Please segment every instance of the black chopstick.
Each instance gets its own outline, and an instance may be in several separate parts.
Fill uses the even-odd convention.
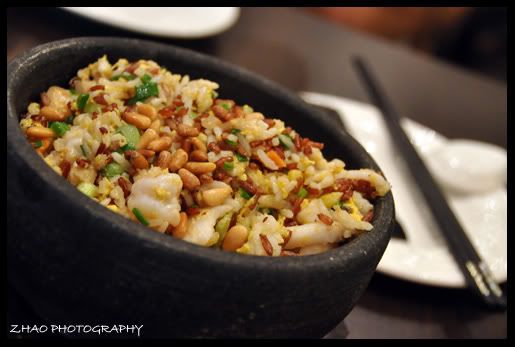
[[[489,308],[506,309],[506,298],[494,279],[487,265],[481,258],[473,246],[448,204],[443,194],[415,149],[400,124],[400,118],[372,75],[363,58],[355,57],[353,63],[372,100],[381,111],[390,133],[392,139],[403,156],[427,203],[440,228],[443,235],[447,242],[449,249],[465,278],[467,286],[476,293]]]

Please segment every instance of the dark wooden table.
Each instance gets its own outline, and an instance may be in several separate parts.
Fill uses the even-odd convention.
[[[507,142],[507,88],[504,84],[437,61],[398,45],[377,40],[365,35],[340,28],[305,14],[301,10],[292,8],[243,8],[241,16],[236,25],[221,35],[209,39],[193,40],[152,39],[170,43],[213,55],[256,72],[297,91],[305,90],[333,94],[368,102],[367,96],[350,64],[350,55],[359,54],[367,59],[400,113],[432,128],[451,138],[469,138],[490,142],[506,148]],[[507,338],[507,313],[488,312],[478,306],[466,290],[427,287],[391,278],[377,273],[357,305],[344,321],[326,337],[335,338]],[[7,56],[8,60],[30,47],[50,41],[77,36],[115,36],[146,37],[98,24],[55,9],[10,8],[7,14]],[[30,316],[30,307],[9,287],[9,319],[19,321]]]

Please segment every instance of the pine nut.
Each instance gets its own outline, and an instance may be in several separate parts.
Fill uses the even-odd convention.
[[[180,216],[180,221],[178,225],[172,230],[172,235],[177,238],[182,239],[186,235],[187,229],[187,225],[188,217],[186,213],[181,211]]]
[[[230,113],[224,107],[217,105],[216,105],[212,107],[212,111],[214,112],[215,116],[219,118],[223,121],[227,121],[230,120]]]
[[[186,163],[185,168],[197,175],[205,174],[208,173],[213,172],[216,168],[216,167],[215,163],[209,162],[190,162]]]
[[[151,142],[159,137],[156,131],[152,129],[147,129],[141,137],[137,145],[136,144],[136,149],[142,149],[147,147],[150,142],[151,144]]]
[[[154,130],[157,133],[159,133],[161,128],[161,120],[157,119],[151,123],[150,128]]]
[[[207,190],[202,192],[202,199],[206,205],[211,207],[220,205],[231,195],[232,191],[233,190],[229,187],[224,187],[220,188],[215,188]]]
[[[194,194],[195,203],[196,202],[200,207],[205,207],[204,200],[203,202],[202,192],[199,191]]]
[[[172,143],[172,138],[168,136],[163,136],[150,142],[147,147],[148,149],[153,150],[157,152],[164,150],[168,150],[170,147]]]
[[[180,149],[179,149],[174,153],[173,153],[169,167],[169,169],[173,172],[177,171],[178,170],[184,166],[188,161],[188,155],[184,150]]]
[[[145,129],[149,128],[151,124],[151,119],[143,115],[139,114],[135,112],[124,112],[122,115],[123,120],[124,120],[128,123],[135,126],[140,129]]]
[[[194,150],[194,151],[190,153],[190,159],[197,162],[204,162],[208,161],[208,158],[206,152],[202,152],[201,150]]]
[[[65,120],[66,116],[65,114],[60,112],[56,109],[50,106],[43,106],[40,110],[40,115],[44,117],[49,121],[60,121]]]
[[[192,145],[191,142],[191,137],[190,139],[189,137],[182,140],[181,147],[185,152],[189,153],[191,150]]]
[[[199,138],[195,137],[191,139],[191,141],[192,145],[198,150],[203,152],[207,152],[207,148],[206,146]]]
[[[208,145],[209,152],[210,151],[212,151],[218,154],[221,150],[219,146],[214,142],[210,142]]]
[[[131,163],[135,169],[148,169],[149,165],[148,161],[147,161],[143,155],[135,151],[132,151],[131,156]]]
[[[199,176],[199,181],[200,179],[201,184],[205,184],[213,182],[213,177],[211,175],[205,174],[203,174]]]
[[[137,112],[153,120],[155,119],[157,115],[157,111],[156,110],[152,105],[148,104],[141,104],[137,106]]]
[[[155,151],[146,149],[140,149],[136,151],[141,154],[145,157],[148,158],[150,158],[155,155]]]
[[[243,246],[247,240],[248,232],[245,226],[241,225],[236,225],[229,229],[224,239],[223,244],[223,249],[226,251],[234,251]]]
[[[159,155],[157,160],[156,165],[164,169],[166,169],[168,168],[172,158],[172,154],[168,151],[161,151]]]
[[[26,131],[27,136],[29,137],[41,139],[54,137],[55,135],[54,131],[49,128],[36,126],[32,126],[34,127],[29,127]]]
[[[193,137],[198,136],[199,132],[200,131],[196,128],[185,124],[179,124],[177,128],[177,131],[180,136],[187,137]]]
[[[184,168],[180,168],[182,169],[179,169],[178,173],[183,183],[183,185],[186,189],[190,190],[194,190],[200,186],[200,182],[198,178],[192,173]]]

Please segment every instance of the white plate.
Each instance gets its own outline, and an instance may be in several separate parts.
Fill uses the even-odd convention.
[[[378,266],[378,271],[396,277],[423,284],[446,287],[465,287],[465,280],[454,260],[448,250],[435,222],[432,218],[425,202],[399,154],[394,148],[380,113],[374,106],[339,97],[306,92],[300,94],[307,102],[333,108],[339,112],[348,130],[365,148],[374,158],[391,184],[396,208],[396,217],[404,230],[408,240],[392,239],[389,244]],[[489,265],[496,280],[501,282],[507,279],[507,192],[503,186],[484,193],[463,195],[447,191],[445,193],[451,207],[479,253]],[[440,134],[409,119],[402,119],[402,125],[424,160],[427,164],[431,155],[445,146],[448,140]]]
[[[63,9],[99,22],[132,31],[156,36],[180,38],[199,38],[211,36],[218,34],[226,30],[236,22],[240,12],[238,7],[62,7]]]

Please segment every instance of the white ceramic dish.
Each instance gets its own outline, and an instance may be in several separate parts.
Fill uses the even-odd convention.
[[[131,31],[157,36],[179,38],[200,38],[212,36],[220,33],[226,30],[234,24],[238,18],[240,12],[238,7],[62,7],[63,9],[102,23]]]
[[[399,278],[423,284],[446,287],[465,287],[465,282],[463,276],[447,249],[439,230],[400,155],[394,148],[385,125],[378,111],[374,106],[339,97],[306,92],[300,95],[310,103],[329,107],[338,111],[349,132],[371,153],[391,183],[396,207],[396,217],[406,233],[407,240],[392,239],[378,267],[377,271]],[[472,146],[468,149],[476,150],[481,146],[479,152],[487,154],[487,159],[475,157],[483,165],[461,165],[456,167],[466,170],[473,170],[470,175],[488,175],[490,183],[482,189],[466,193],[461,190],[447,189],[456,180],[448,179],[445,185],[441,182],[451,207],[479,253],[489,265],[496,280],[501,282],[507,279],[507,194],[504,182],[506,175],[505,150],[482,143],[466,141],[450,141],[439,133],[408,119],[403,119],[402,124],[405,130],[433,174],[437,166],[449,163],[442,158],[454,158],[455,163],[464,162],[469,159],[467,150],[463,151],[463,146]],[[496,177],[499,184],[492,184]],[[443,175],[434,175],[438,179]]]

